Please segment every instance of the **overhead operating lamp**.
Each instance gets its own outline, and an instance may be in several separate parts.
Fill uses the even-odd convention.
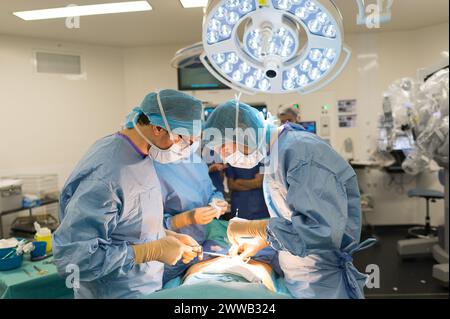
[[[318,90],[332,82],[345,67],[349,60],[351,52],[343,43],[344,38],[342,20],[342,16],[332,0],[211,0],[206,8],[203,26],[203,52],[201,59],[206,68],[219,80],[230,87],[247,94],[265,93],[278,94],[297,92],[305,94]]]

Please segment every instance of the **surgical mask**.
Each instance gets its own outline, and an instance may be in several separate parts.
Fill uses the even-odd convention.
[[[266,130],[265,128],[264,130],[262,141],[255,151],[251,155],[246,155],[240,151],[238,147],[234,153],[224,158],[224,161],[230,165],[236,168],[247,169],[251,169],[255,167],[264,159],[265,155],[264,139]],[[236,98],[236,136],[239,131],[238,129],[239,125],[239,100],[240,94]],[[237,135],[235,140],[238,140]]]
[[[183,159],[188,158],[191,153],[190,146],[184,142],[180,142],[172,145],[169,149],[165,150],[158,148],[157,146],[150,142],[151,147],[149,152],[149,156],[154,160],[162,164],[167,164],[176,162]]]
[[[165,150],[158,147],[145,137],[139,129],[136,129],[139,135],[151,146],[149,152],[149,156],[154,160],[162,164],[167,164],[176,162],[180,160],[188,158],[192,151],[190,143],[183,139],[179,142],[174,144],[169,148]],[[169,125],[161,102],[160,95],[158,92],[157,96],[157,100],[160,111],[167,130],[171,140],[175,142],[175,138],[171,130]]]
[[[224,159],[225,162],[232,166],[236,168],[249,169],[251,169],[257,166],[264,158],[264,154],[262,154],[258,151],[256,151],[249,155],[244,154],[238,150],[236,152],[230,155]]]

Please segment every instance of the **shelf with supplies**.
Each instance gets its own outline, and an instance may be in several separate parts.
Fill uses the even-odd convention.
[[[53,230],[58,226],[59,222],[53,213],[48,213],[54,211],[53,206],[58,206],[59,201],[58,174],[19,174],[0,177],[0,238],[11,235],[17,237],[22,237],[24,238],[33,237],[35,232],[33,224],[36,221],[43,226]],[[4,221],[3,217],[13,214],[19,214],[12,223],[10,228],[7,231],[3,229]],[[28,216],[19,213],[28,211]],[[4,233],[11,230],[11,234]]]
[[[29,212],[28,218],[33,218],[33,210],[35,210],[50,205],[59,203],[59,199],[42,199],[40,205],[28,208],[26,207],[19,208],[10,210],[0,211],[0,238],[4,238],[3,229],[3,225],[2,221],[3,217],[9,215],[14,214],[25,211]]]

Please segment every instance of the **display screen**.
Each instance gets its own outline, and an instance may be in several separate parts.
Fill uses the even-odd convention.
[[[394,147],[393,148],[394,150],[403,151],[407,151],[412,149],[412,143],[409,137],[407,136],[398,136],[395,141]]]
[[[185,68],[178,69],[178,89],[184,91],[207,90],[222,90],[229,89],[229,87],[225,85],[212,76],[206,68],[201,64],[195,64]]]
[[[317,134],[317,123],[313,121],[309,121],[311,122],[300,122],[300,125],[304,127],[306,131],[311,132],[309,133]]]

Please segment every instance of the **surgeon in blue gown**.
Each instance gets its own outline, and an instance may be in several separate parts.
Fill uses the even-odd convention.
[[[357,299],[364,298],[363,290],[368,276],[359,272],[352,263],[353,254],[373,244],[375,240],[369,240],[360,244],[361,223],[360,194],[355,173],[349,164],[324,141],[319,137],[307,132],[300,126],[288,123],[280,127],[276,127],[266,121],[250,106],[232,100],[217,108],[209,118],[205,126],[205,137],[212,136],[206,132],[211,128],[222,132],[222,139],[204,138],[205,146],[219,153],[231,165],[237,167],[246,167],[265,159],[264,184],[265,199],[271,215],[270,220],[254,221],[236,219],[229,221],[228,236],[234,246],[232,252],[246,258],[269,245],[278,251],[280,265],[285,275],[285,283],[291,294],[297,298],[352,298]],[[235,129],[240,128],[232,137],[224,133],[226,129]],[[243,242],[242,238],[253,237],[254,243]],[[254,133],[244,137],[243,131],[249,130]]]
[[[196,122],[200,123],[201,109],[201,101],[190,96],[173,90],[164,90],[158,94],[152,93],[147,96],[139,107],[135,108],[128,117],[125,128],[119,132],[101,139],[91,147],[77,165],[65,184],[61,194],[60,206],[61,222],[53,237],[53,251],[56,265],[60,274],[65,277],[71,275],[74,279],[73,285],[76,298],[137,298],[161,289],[164,264],[174,264],[181,260],[187,264],[198,255],[198,243],[189,236],[165,230],[163,226],[163,207],[161,187],[154,168],[154,160],[166,164],[183,158],[189,153],[191,144],[200,133]]]
[[[208,168],[199,155],[193,152],[187,160],[183,160],[170,164],[165,164],[155,163],[156,172],[160,180],[163,198],[164,208],[164,222],[167,229],[183,234],[189,235],[193,238],[201,245],[205,244],[206,236],[206,225],[215,219],[226,213],[228,205],[224,200],[222,193],[217,191],[212,182],[208,174]],[[183,274],[195,260],[193,260],[189,265],[179,262],[174,266],[166,265],[164,271],[163,284]],[[214,202],[218,205],[218,209],[208,205]]]

